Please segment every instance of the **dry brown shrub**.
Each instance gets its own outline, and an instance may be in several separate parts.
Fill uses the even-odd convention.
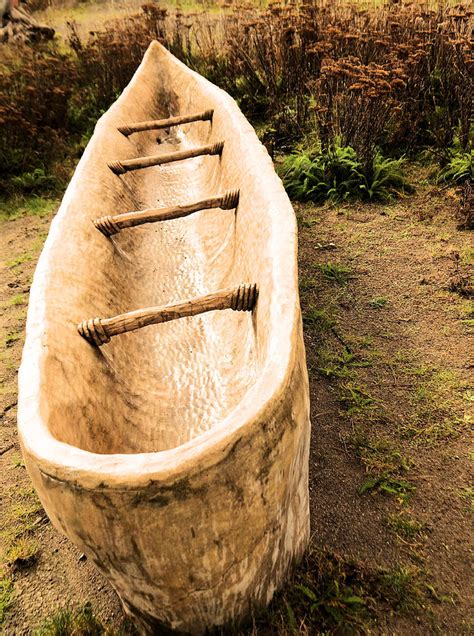
[[[128,83],[151,39],[158,39],[186,63],[231,93],[251,120],[265,122],[265,137],[275,146],[290,145],[307,132],[318,131],[323,145],[332,145],[337,137],[353,147],[368,170],[377,145],[389,153],[415,152],[430,146],[444,159],[456,136],[466,152],[472,147],[471,130],[473,58],[470,39],[473,11],[465,0],[452,8],[418,0],[367,6],[338,0],[306,0],[302,2],[274,3],[263,9],[252,4],[226,3],[220,12],[199,11],[187,13],[148,3],[137,16],[119,21],[105,32],[97,32],[83,42],[71,24],[69,41],[75,55],[62,55],[54,48],[21,51],[21,63],[12,63],[0,78],[0,117],[3,127],[0,149],[1,180],[42,165],[46,169],[67,152],[67,146],[86,138],[99,114],[107,109]]]

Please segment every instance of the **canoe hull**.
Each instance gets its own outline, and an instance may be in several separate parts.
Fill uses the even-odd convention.
[[[126,610],[145,634],[169,630],[195,634],[244,619],[254,609],[266,605],[305,550],[309,537],[308,465],[310,431],[308,382],[297,287],[295,218],[291,206],[267,154],[231,98],[189,70],[155,42],[123,96],[100,121],[54,221],[32,285],[25,347],[19,377],[19,433],[26,464],[42,503],[53,524],[89,557],[117,591]],[[211,312],[202,319],[188,318],[144,331],[118,337],[98,351],[78,335],[75,325],[93,311],[106,316],[135,301],[126,296],[129,289],[139,292],[134,260],[126,261],[94,227],[92,221],[117,206],[123,212],[133,208],[130,192],[141,184],[140,179],[124,181],[107,170],[107,161],[131,157],[134,146],[116,128],[145,114],[137,88],[152,96],[158,65],[168,79],[187,86],[183,92],[192,105],[175,109],[178,97],[171,99],[170,114],[215,108],[211,142],[227,137],[222,160],[211,158],[211,186],[221,171],[227,181],[218,183],[219,189],[240,188],[240,200],[235,220],[223,216],[234,212],[205,212],[195,223],[205,223],[209,235],[226,223],[239,239],[219,241],[215,260],[202,259],[203,275],[195,276],[198,266],[190,267],[193,286],[212,279],[208,290],[256,281],[260,290],[255,312]],[[176,293],[171,283],[187,266],[186,253],[178,265],[173,263],[143,290],[155,304],[167,304],[155,295]],[[230,395],[221,416],[207,396],[204,411],[199,400],[221,371]],[[144,253],[143,272],[152,269],[143,241],[156,236],[161,243],[151,243],[150,253],[173,235],[170,229],[152,228],[139,235],[138,246]],[[220,338],[201,381],[190,365],[205,359],[205,349],[197,338],[214,334]],[[186,395],[189,402],[166,404],[167,393],[180,363],[186,373],[170,395]],[[161,412],[146,410],[154,400],[165,404],[171,425],[160,438],[156,436],[167,421]],[[146,365],[154,351],[167,365],[145,379]],[[175,430],[181,421],[174,411],[195,417],[180,439]],[[189,334],[190,347],[164,349],[165,335],[179,347]],[[198,246],[204,243],[205,231],[197,242],[191,225],[183,225]],[[220,343],[233,342],[220,356]],[[122,379],[131,368],[127,383]]]

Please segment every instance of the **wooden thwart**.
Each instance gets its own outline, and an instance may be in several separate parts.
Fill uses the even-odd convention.
[[[258,295],[257,284],[247,284],[233,288],[220,290],[212,294],[200,297],[181,303],[159,307],[151,307],[133,311],[110,318],[98,318],[86,320],[79,324],[77,328],[80,335],[92,344],[99,346],[109,342],[112,336],[136,330],[149,325],[156,324],[216,310],[231,309],[238,311],[251,311],[255,306]]]
[[[202,200],[191,204],[158,209],[147,209],[140,211],[134,211],[112,216],[110,215],[102,217],[93,221],[95,227],[107,237],[117,233],[123,229],[149,223],[179,218],[187,216],[197,211],[214,208],[220,208],[225,210],[237,207],[239,196],[239,190],[233,190],[221,195]]]
[[[113,162],[108,164],[109,168],[117,175],[130,171],[169,163],[203,155],[221,155],[225,143],[221,141],[216,143],[197,147],[186,150],[173,152],[160,155],[131,159]]]
[[[205,110],[207,111],[187,115],[177,116],[159,120],[152,120],[134,123],[129,125],[118,127],[118,131],[127,137],[132,134],[138,132],[150,130],[156,130],[178,125],[199,121],[211,121],[213,116],[213,110]]]

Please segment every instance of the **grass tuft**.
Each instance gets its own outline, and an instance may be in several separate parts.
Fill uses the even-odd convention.
[[[395,497],[402,504],[407,504],[411,495],[415,490],[415,485],[403,478],[403,474],[411,468],[411,461],[389,440],[379,437],[370,437],[362,427],[355,427],[348,440],[369,475],[359,488],[359,494],[375,492]]]
[[[18,267],[18,266],[30,261],[34,258],[32,253],[28,252],[26,252],[6,262],[7,267],[12,268],[12,269]]]
[[[417,571],[405,567],[401,567],[392,570],[381,575],[379,579],[380,590],[382,595],[388,600],[395,611],[407,613],[420,608],[423,606],[424,594],[421,586],[417,579]]]
[[[319,309],[311,308],[303,312],[303,322],[306,327],[317,328],[322,331],[328,331],[334,326],[335,322],[332,317],[326,309]]]
[[[26,304],[26,299],[24,295],[20,293],[12,296],[9,301],[9,305],[12,306],[20,306]]]
[[[388,303],[388,299],[385,297],[375,297],[369,301],[369,305],[373,308],[375,309],[379,309],[385,307]]]
[[[458,148],[450,150],[450,157],[446,166],[439,171],[436,180],[438,183],[443,182],[453,182],[457,184],[460,184],[466,181],[470,181],[474,180],[474,150],[466,151]]]
[[[278,634],[347,634],[372,633],[368,622],[376,616],[376,607],[381,604],[391,611],[415,611],[422,608],[429,587],[422,578],[419,571],[404,566],[394,569],[371,568],[354,560],[344,559],[323,547],[311,546],[301,565],[294,573],[284,591],[277,593],[269,608],[255,618],[252,633],[259,633]]]
[[[1,576],[0,573],[1,578],[0,579],[0,627],[5,620],[6,614],[11,605],[12,601],[13,593],[13,583],[12,579],[6,576]]]
[[[59,611],[53,616],[45,621],[41,627],[35,632],[35,636],[103,636],[105,633],[105,629],[101,622],[94,616],[91,603],[87,603],[82,607],[76,610],[64,609]]]
[[[45,217],[52,213],[58,205],[57,199],[37,196],[18,196],[3,200],[0,199],[0,222],[5,221],[11,221],[21,217],[30,216]]]
[[[318,268],[321,272],[326,280],[332,283],[335,283],[339,285],[345,285],[348,281],[350,277],[351,273],[351,269],[347,266],[335,263],[328,262],[328,263],[317,265]]]
[[[399,537],[406,540],[413,540],[425,534],[427,529],[427,525],[409,516],[408,514],[400,513],[389,515],[386,520],[387,527]]]
[[[20,570],[28,568],[35,564],[37,562],[39,551],[39,545],[37,541],[22,537],[15,542],[7,551],[7,564],[14,570]]]

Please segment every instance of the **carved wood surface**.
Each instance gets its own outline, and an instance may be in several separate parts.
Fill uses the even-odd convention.
[[[24,351],[19,376],[18,427],[25,463],[50,521],[84,552],[113,586],[141,634],[178,633],[203,634],[217,628],[223,631],[270,601],[304,551],[309,539],[308,460],[310,436],[308,384],[298,296],[296,218],[267,152],[232,98],[178,61],[158,43],[153,43],[127,89],[98,123],[53,222],[31,286]],[[172,320],[129,336],[113,337],[106,347],[91,346],[77,333],[77,323],[89,316],[114,317],[129,308],[174,305],[212,290],[236,288],[242,280],[258,284],[259,299],[252,311],[209,311],[194,319]],[[157,145],[156,135],[144,133],[128,139],[116,131],[122,124],[214,110],[212,122],[185,126],[178,137],[181,150],[225,142],[221,160],[178,161],[167,169],[148,170],[116,178],[107,163],[145,155],[174,155],[178,142],[173,134]],[[148,208],[174,208],[177,202],[202,200],[239,189],[238,214],[225,214],[216,209],[190,216],[185,222],[159,223],[123,233],[117,241],[105,240],[92,223],[107,211],[117,214]]]

